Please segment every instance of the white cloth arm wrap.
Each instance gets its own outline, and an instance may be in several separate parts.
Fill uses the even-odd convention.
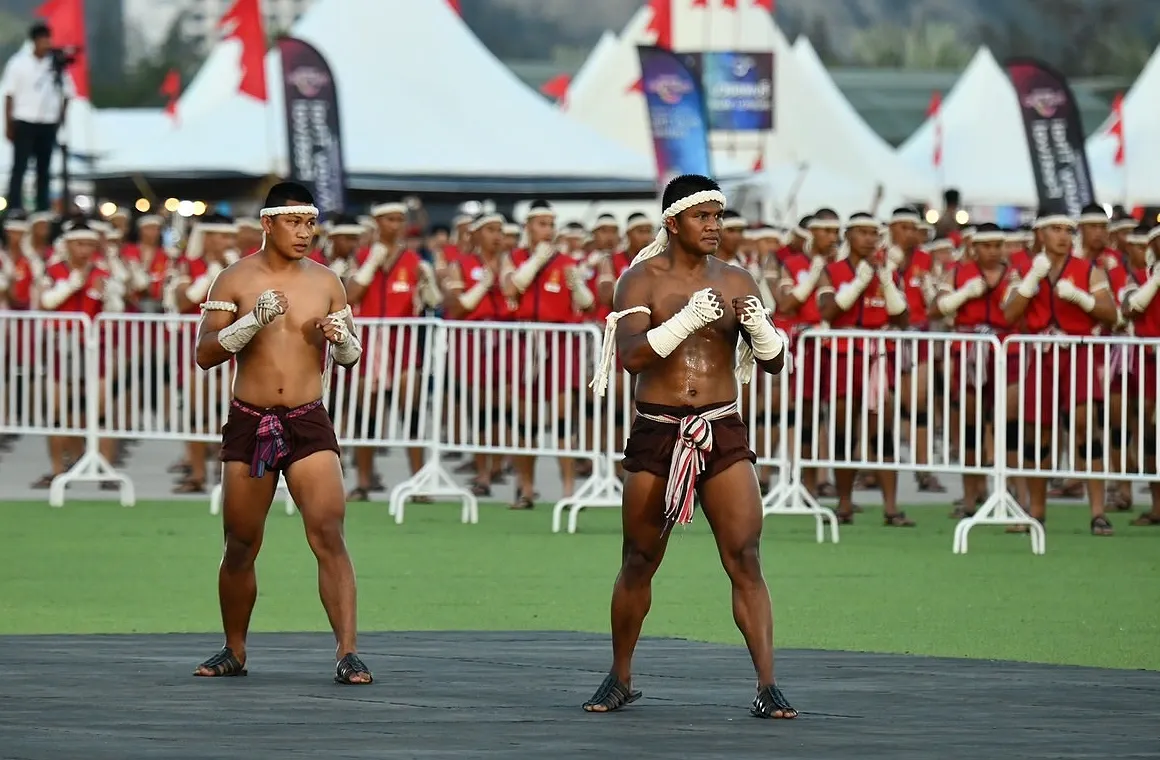
[[[856,280],[841,285],[838,289],[835,295],[835,302],[842,311],[849,311],[868,286],[860,281]]]
[[[58,281],[41,295],[41,306],[46,310],[55,310],[84,286],[86,278],[84,274],[78,270],[73,270],[67,279]]]
[[[580,311],[585,311],[591,308],[595,303],[595,296],[583,280],[577,278],[570,286],[572,297],[572,304],[574,308]]]
[[[250,312],[218,332],[218,340],[221,346],[228,352],[232,354],[237,354],[249,343],[262,327],[253,312]]]
[[[1152,276],[1147,282],[1128,297],[1127,301],[1131,309],[1136,312],[1144,312],[1154,299],[1158,291],[1160,291],[1160,277]]]
[[[971,294],[968,290],[965,286],[945,295],[937,301],[939,313],[949,317],[955,315],[960,308],[971,298]]]
[[[103,311],[110,313],[121,313],[125,311],[124,292],[124,287],[120,281],[116,280],[108,280],[105,284],[105,288],[102,300],[102,305]]]
[[[800,303],[804,303],[814,291],[824,271],[824,267],[811,267],[806,278],[792,289],[789,293]]]
[[[364,287],[369,287],[373,280],[377,272],[383,263],[383,259],[376,255],[377,249],[372,249],[371,253],[353,276],[353,281]]]
[[[363,347],[359,339],[350,329],[347,319],[349,312],[349,306],[345,309],[327,316],[331,322],[340,327],[340,340],[336,343],[331,344],[330,351],[335,361],[341,365],[348,366],[355,363],[361,356],[363,352]]]
[[[907,310],[908,305],[905,297],[896,285],[891,277],[887,276],[882,276],[880,281],[887,311],[890,316],[896,316],[901,314]]]
[[[424,261],[419,263],[419,295],[424,305],[430,308],[436,308],[442,304],[442,294],[439,288],[434,270],[428,262]]]
[[[782,353],[784,349],[784,343],[774,326],[766,318],[758,321],[752,326],[742,321],[743,326],[750,335],[753,353],[756,359],[760,361],[772,360]]]
[[[151,283],[150,276],[138,262],[132,262],[130,265],[130,286],[133,291],[143,291],[147,289]]]
[[[1026,277],[1021,280],[1016,290],[1017,294],[1025,298],[1030,299],[1035,296],[1039,288],[1040,278],[1033,273],[1029,273]]]
[[[540,243],[527,261],[520,265],[512,275],[512,283],[521,293],[525,292],[543,267],[555,254],[550,244]]]
[[[480,303],[491,287],[490,278],[485,278],[460,295],[460,302],[463,308],[468,311],[473,311]]]
[[[1078,291],[1069,299],[1083,310],[1089,313],[1095,309],[1097,303],[1095,296],[1090,293],[1082,291]]]
[[[207,269],[206,273],[196,279],[185,291],[185,296],[188,301],[193,304],[198,304],[206,298],[214,281],[223,269],[220,265],[215,263],[210,265]]]
[[[659,357],[666,358],[686,339],[695,331],[704,327],[722,316],[723,311],[720,305],[707,306],[700,303],[702,293],[695,293],[689,303],[672,317],[646,333],[646,339]]]

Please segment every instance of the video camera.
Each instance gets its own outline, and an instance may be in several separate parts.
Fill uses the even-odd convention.
[[[63,75],[65,70],[76,62],[78,54],[81,52],[82,48],[73,46],[60,48],[52,48],[49,53],[54,74],[59,83]]]

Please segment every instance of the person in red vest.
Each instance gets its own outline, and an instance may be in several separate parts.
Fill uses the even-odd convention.
[[[1035,225],[1043,251],[1035,256],[1027,274],[1009,288],[1003,312],[1009,325],[1024,321],[1024,329],[1031,334],[1085,336],[1095,335],[1101,326],[1114,327],[1118,314],[1105,271],[1094,263],[1073,254],[1074,221],[1064,214],[1041,214]],[[1088,351],[1081,345],[1073,355],[1066,346],[1056,353],[1049,346],[1037,354],[1028,350],[1024,390],[1024,460],[1028,467],[1050,466],[1054,430],[1068,429],[1062,422],[1070,416],[1079,450],[1077,467],[1097,471],[1103,468],[1103,448],[1098,431],[1093,430],[1091,448],[1087,444],[1088,405],[1102,401],[1102,382],[1091,378],[1097,368],[1090,366]],[[1093,535],[1112,535],[1113,529],[1105,514],[1105,492],[1103,480],[1092,479],[1087,481]],[[1043,523],[1045,517],[1048,485],[1043,478],[1029,478],[1030,516]],[[1012,526],[1011,532],[1027,531],[1025,526]]]
[[[1130,323],[1132,334],[1140,338],[1160,339],[1160,264],[1150,262],[1148,248],[1148,226],[1142,225],[1123,238],[1126,277],[1120,295],[1122,314]],[[1119,372],[1112,378],[1112,387],[1119,387],[1122,381],[1119,373],[1127,375],[1128,398],[1131,406],[1127,416],[1134,428],[1138,419],[1144,419],[1143,429],[1132,429],[1132,441],[1139,441],[1144,456],[1143,471],[1150,474],[1157,473],[1157,440],[1154,427],[1160,383],[1156,350],[1150,347],[1133,348],[1123,352],[1124,362],[1117,368]],[[1133,526],[1160,526],[1160,481],[1153,480],[1150,484],[1151,508],[1132,522]],[[1137,450],[1134,442],[1130,449]]]
[[[848,256],[827,265],[815,291],[822,318],[836,329],[882,330],[888,327],[907,328],[908,306],[900,276],[879,248],[880,226],[871,214],[860,211],[847,220],[845,235]],[[892,418],[887,408],[875,408],[878,401],[889,398],[887,385],[893,377],[894,351],[889,347],[884,350],[865,340],[836,339],[836,354],[828,377],[822,378],[823,388],[828,389],[831,378],[836,379],[836,390],[831,402],[830,424],[834,427],[834,460],[851,460],[853,451],[861,444],[869,457],[876,454],[882,461],[891,461],[896,454]],[[910,527],[915,524],[897,507],[897,473],[889,470],[882,470],[876,476],[884,498],[884,524],[890,527]],[[838,517],[843,524],[853,522],[853,491],[855,472],[848,468],[835,469],[835,481],[839,500]],[[862,430],[863,404],[869,405],[867,428]],[[877,452],[879,423],[884,430],[882,450]]]
[[[448,264],[447,278],[444,282],[444,314],[447,319],[474,322],[511,321],[514,317],[516,306],[502,288],[503,280],[511,268],[510,258],[503,252],[502,214],[484,212],[470,224],[471,247],[459,251],[454,262]],[[487,335],[477,339],[467,331],[456,331],[449,349],[449,364],[464,374],[455,377],[449,387],[453,398],[479,415],[473,421],[478,430],[456,430],[459,439],[472,444],[482,443],[488,436],[487,419],[492,422],[490,441],[509,441],[507,423],[498,406],[487,409],[483,397],[488,389],[497,392],[500,375],[510,377],[511,354],[501,347],[502,336],[492,342]],[[501,471],[501,457],[477,453],[474,458],[476,474],[471,487],[477,497],[491,496],[491,483]]]
[[[157,312],[161,310],[165,285],[175,262],[176,255],[163,247],[162,237],[164,218],[154,215],[144,215],[137,220],[135,240],[128,241],[122,247],[121,254],[129,273],[129,296],[142,312]]]
[[[798,225],[791,230],[788,236],[788,240],[775,254],[779,261],[783,261],[793,253],[804,253],[811,239],[811,233],[810,224],[812,217],[806,216],[799,221]],[[838,229],[840,230],[840,223]]]
[[[978,225],[973,242],[973,256],[960,261],[944,274],[936,297],[929,310],[930,319],[949,319],[954,332],[995,335],[1001,339],[1012,331],[1002,309],[1009,268],[1002,255],[1007,236],[997,225],[986,223]],[[952,343],[950,347],[951,371],[949,391],[961,418],[965,441],[964,464],[975,467],[985,460],[994,425],[992,401],[1001,383],[1007,386],[1007,377],[997,377],[997,359],[982,344]],[[987,483],[984,475],[962,475],[964,501],[950,516],[957,519],[972,516],[978,506],[985,501]],[[1017,454],[1018,428],[1014,406],[1009,406],[1009,419],[1006,423],[1008,460]],[[952,437],[958,439],[960,427],[953,428]]]
[[[346,282],[347,301],[360,318],[401,320],[422,316],[425,309],[438,307],[442,300],[433,269],[416,252],[405,247],[401,240],[407,207],[401,203],[383,203],[372,208],[371,213],[378,225],[378,241],[357,254],[358,269]],[[360,338],[366,352],[359,366],[360,381],[371,385],[371,403],[363,407],[364,391],[358,390],[358,398],[351,401],[358,406],[355,417],[356,437],[373,440],[382,438],[387,431],[375,427],[381,403],[405,416],[407,407],[411,407],[410,419],[404,419],[412,440],[418,440],[421,391],[420,369],[423,365],[423,335],[419,327],[368,327]],[[349,501],[368,501],[370,491],[380,488],[374,469],[375,447],[366,446],[353,449],[358,485],[348,496]],[[418,472],[423,463],[423,448],[408,448],[407,455],[412,473]],[[389,427],[391,412],[385,411],[383,417]]]
[[[20,311],[32,308],[33,289],[36,282],[43,276],[45,269],[43,262],[29,244],[27,237],[29,226],[21,211],[17,210],[10,213],[4,222],[5,242],[5,249],[0,260],[0,301],[5,309]]]
[[[324,256],[327,265],[344,283],[354,274],[358,267],[358,255],[365,230],[353,215],[336,214],[329,221],[326,231],[326,242],[324,246]]]
[[[817,289],[825,273],[826,267],[836,259],[841,231],[840,217],[833,209],[823,208],[801,222],[809,238],[802,248],[787,246],[776,253],[775,258],[781,262],[782,277],[777,287],[778,309],[774,317],[774,324],[790,337],[790,352],[796,354],[800,334],[805,330],[819,327],[823,322],[817,299]],[[826,365],[828,355],[825,351],[817,352],[814,342],[806,342],[801,364],[794,369],[802,374],[803,408],[789,410],[788,426],[792,440],[796,440],[796,425],[802,425],[802,447],[811,453],[814,445],[826,441],[822,430],[814,430],[814,404],[818,394],[824,394],[828,391]],[[835,493],[831,484],[825,482],[822,473],[812,468],[806,468],[801,475],[808,490],[816,496],[831,496]],[[819,414],[818,422],[824,425],[824,418]],[[820,388],[815,393],[815,385],[821,382]]]
[[[262,224],[258,219],[247,217],[237,218],[237,231],[236,246],[238,251],[244,257],[252,254],[261,249],[263,237]]]
[[[515,319],[522,322],[567,325],[582,323],[595,301],[582,266],[571,257],[556,250],[551,240],[551,229],[544,222],[548,217],[541,215],[530,218],[527,225],[528,248],[515,251],[507,285],[518,297]],[[581,369],[585,364],[584,344],[578,337],[562,333],[549,333],[543,336],[545,376],[537,377],[541,359],[538,355],[540,335],[526,335],[512,345],[517,369],[513,382],[512,399],[558,397],[562,416],[557,427],[557,439],[560,450],[573,449],[571,437],[579,435],[581,399],[587,397],[581,386]],[[534,509],[534,457],[517,457],[515,461],[518,481],[514,509]],[[514,416],[517,435],[523,437],[526,429],[537,427],[536,409],[518,403]],[[575,490],[576,460],[564,457],[559,460],[563,492],[568,497]],[[565,407],[567,394],[571,396],[571,409]],[[585,428],[591,442],[592,427]],[[571,419],[571,425],[564,425],[564,419]]]
[[[176,263],[175,276],[168,287],[167,301],[169,312],[186,315],[198,315],[217,276],[229,265],[227,253],[234,248],[237,229],[232,219],[221,214],[210,213],[195,222],[190,234],[184,257]],[[186,355],[184,339],[178,342],[177,386],[185,392],[184,404],[193,429],[199,430],[209,423],[206,418],[197,418],[198,408],[208,413],[209,405],[218,401],[208,397],[210,382],[198,382],[194,368],[194,357]],[[210,448],[203,442],[186,443],[188,474],[174,487],[174,494],[198,494],[206,492],[207,476],[206,462]],[[199,402],[195,395],[198,388],[202,396]]]
[[[104,312],[115,313],[124,311],[124,293],[105,265],[95,259],[101,235],[83,220],[65,222],[61,238],[64,257],[47,268],[34,297],[39,309],[64,314],[85,314],[91,319]],[[84,335],[74,332],[73,324],[63,322],[56,324],[54,339],[57,354],[51,357],[51,384],[46,393],[54,405],[54,419],[61,423],[79,426],[83,421],[69,418],[72,410],[83,405],[83,397],[96,392],[98,400],[98,416],[103,416],[106,393],[104,351],[97,352],[101,357],[96,388],[80,385],[81,399],[72,397],[74,387],[71,378],[62,377],[63,372],[82,372],[83,354],[87,349]],[[79,460],[84,450],[84,439],[49,436],[48,445],[52,473],[33,484],[33,488],[48,488],[54,476],[65,473],[65,456]],[[116,451],[116,441],[109,439],[100,441],[100,451],[107,461],[113,461]]]

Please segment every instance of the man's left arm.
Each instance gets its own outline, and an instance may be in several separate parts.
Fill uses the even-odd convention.
[[[359,361],[363,352],[363,347],[356,333],[351,310],[347,300],[345,288],[340,278],[327,268],[324,272],[330,283],[330,305],[327,317],[316,321],[316,326],[322,333],[330,345],[329,350],[335,362],[346,369],[353,366]]]
[[[737,292],[741,292],[742,296],[733,299],[733,306],[739,321],[741,337],[748,345],[752,352],[756,363],[767,373],[776,375],[783,370],[785,362],[785,343],[772,322],[769,309],[765,307],[757,282],[747,270],[738,269],[734,275],[738,281]]]

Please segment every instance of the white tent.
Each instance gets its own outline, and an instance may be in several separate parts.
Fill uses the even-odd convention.
[[[445,3],[398,0],[318,0],[290,32],[316,47],[328,61],[338,86],[345,159],[352,187],[401,191],[520,192],[651,192],[656,174],[648,158],[610,142],[566,118],[495,59]],[[190,177],[221,175],[258,176],[288,172],[280,55],[274,49],[265,59],[270,100],[267,105],[234,91],[201,114],[182,116],[181,124],[167,140],[118,152],[100,165],[100,173],[109,176],[139,173],[155,176]],[[389,17],[407,30],[382,43],[381,19]]]
[[[1111,119],[1095,134],[1088,139],[1086,147],[1097,199],[1105,203],[1120,203],[1130,206],[1160,205],[1160,48],[1158,48],[1124,98],[1121,108],[1123,123],[1124,161],[1122,166],[1116,166],[1115,158],[1120,140],[1109,131],[1113,124]]]
[[[567,110],[569,101],[574,93],[582,95],[586,92],[591,93],[595,91],[592,86],[594,78],[601,76],[602,71],[607,69],[608,59],[616,55],[620,47],[620,42],[616,34],[610,30],[605,30],[603,34],[569,84],[567,92],[560,105],[563,110]]]
[[[886,197],[929,203],[937,201],[940,189],[930,173],[916,169],[900,159],[896,151],[867,124],[851,105],[831,78],[810,42],[804,37],[799,37],[794,46],[796,86],[803,90],[801,99],[794,102],[794,112],[785,118],[793,123],[793,141],[802,161],[854,178],[854,184],[875,187],[880,183],[884,185]],[[823,174],[808,174],[807,187]],[[863,207],[869,204],[871,195],[862,198]],[[835,187],[835,192],[840,195],[846,191]]]
[[[957,189],[961,193],[963,205],[973,206],[1004,206],[1037,207],[1038,196],[1021,113],[1015,92],[1007,75],[987,48],[981,48],[974,57],[943,101],[938,116],[928,119],[899,149],[899,154],[909,165],[933,178],[940,187]],[[935,167],[936,136],[941,125],[942,158],[941,167]]]
[[[879,183],[868,174],[853,175],[822,164],[794,165],[783,163],[761,172],[746,185],[746,196],[752,193],[758,196],[762,219],[788,226],[795,224],[802,216],[813,213],[821,208],[830,208],[845,218],[856,212],[868,212],[880,217],[889,215],[890,210],[913,200]]]

